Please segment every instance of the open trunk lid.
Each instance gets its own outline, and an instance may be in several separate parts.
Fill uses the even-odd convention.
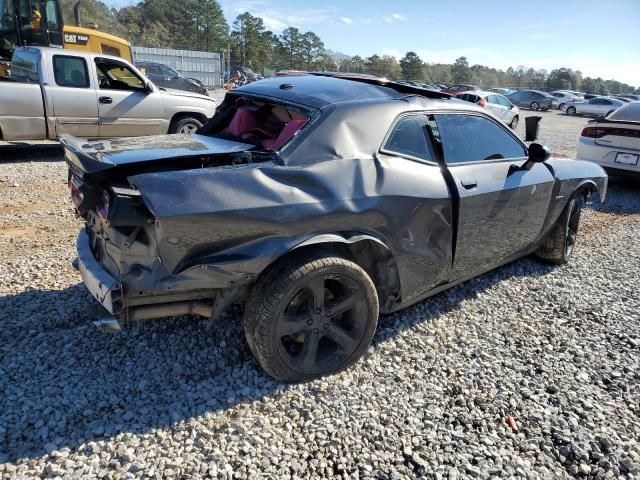
[[[162,135],[89,141],[68,135],[61,135],[60,140],[65,150],[65,159],[71,170],[77,175],[97,180],[122,179],[130,175],[155,171],[180,170],[203,167],[229,165],[244,162],[239,162],[254,145],[235,141],[201,135],[188,135]]]

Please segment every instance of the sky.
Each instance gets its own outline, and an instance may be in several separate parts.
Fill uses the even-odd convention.
[[[640,87],[640,0],[581,1],[567,0],[505,1],[485,0],[481,2],[469,0],[440,1],[424,0],[362,0],[335,2],[323,0],[219,0],[230,26],[238,14],[246,11],[263,19],[266,28],[278,33],[292,24],[303,31],[311,30],[318,34],[329,49],[351,55],[389,54],[401,58],[409,50],[415,51],[427,63],[452,63],[457,57],[466,56],[470,64],[479,64],[502,69],[520,66],[551,69],[563,66],[580,70],[584,76],[611,78]],[[135,0],[105,0],[108,5],[118,6]]]

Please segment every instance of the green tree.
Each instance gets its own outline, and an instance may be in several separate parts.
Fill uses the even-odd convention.
[[[377,55],[373,55],[367,59],[366,65],[369,73],[376,76],[383,77],[394,80],[400,78],[402,74],[402,71],[399,63],[395,57],[387,55],[380,57]]]
[[[424,81],[426,76],[426,70],[425,65],[421,58],[413,51],[408,51],[405,55],[399,62],[403,79],[409,80]]]
[[[284,30],[280,36],[280,40],[287,62],[287,67],[290,69],[295,69],[301,63],[302,35],[297,27],[289,27]]]
[[[307,70],[311,70],[313,64],[318,60],[324,52],[324,44],[318,35],[312,32],[308,31],[301,36],[300,45],[300,50],[303,68]]]
[[[232,62],[242,66],[246,66],[255,70],[261,70],[264,64],[263,61],[266,48],[265,44],[266,42],[264,25],[262,19],[246,12],[237,16],[233,24],[231,34],[232,44]]]
[[[466,57],[462,56],[455,60],[452,70],[454,82],[456,83],[471,82],[472,73],[468,61]]]

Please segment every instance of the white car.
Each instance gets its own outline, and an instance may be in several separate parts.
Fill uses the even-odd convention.
[[[569,102],[583,100],[584,98],[578,95],[573,92],[558,90],[559,91],[550,92],[550,96],[551,95],[558,99],[558,109],[562,109],[565,104]]]
[[[619,173],[631,175],[640,175],[640,102],[633,102],[624,105],[603,119],[591,120],[583,130],[578,143],[577,158],[594,162],[607,169]]]
[[[622,106],[626,103],[611,97],[601,96],[592,99],[565,103],[562,109],[566,114],[571,116],[576,115],[606,116]]]
[[[520,113],[519,108],[512,103],[504,96],[494,92],[481,91],[462,92],[454,96],[456,98],[480,105],[489,111],[495,116],[513,129],[517,127]]]

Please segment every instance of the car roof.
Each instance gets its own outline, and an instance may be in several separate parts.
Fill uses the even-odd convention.
[[[324,73],[313,73],[315,74],[289,77],[277,77],[265,79],[245,85],[232,91],[239,94],[245,93],[260,96],[272,97],[289,102],[316,108],[323,108],[334,104],[355,102],[400,100],[409,96],[420,96],[425,98],[444,99],[451,98],[448,94],[390,81],[369,75],[355,75]]]

